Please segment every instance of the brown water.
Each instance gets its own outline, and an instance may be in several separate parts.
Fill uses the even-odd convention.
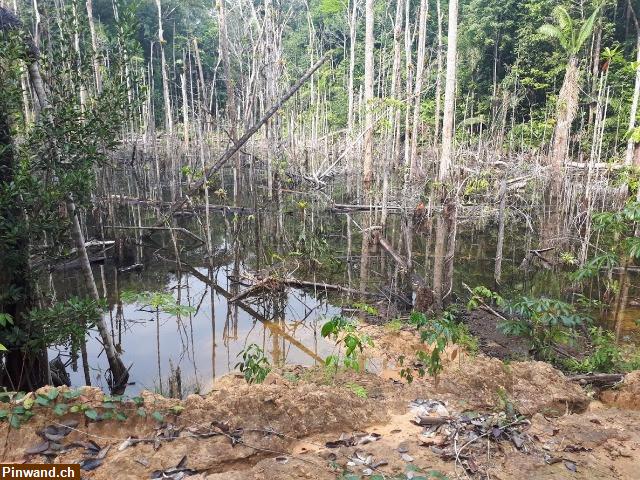
[[[161,381],[166,394],[170,367],[180,367],[184,392],[209,391],[215,378],[234,370],[238,354],[250,344],[258,344],[274,364],[319,364],[336,349],[334,343],[320,337],[321,324],[358,300],[355,295],[292,288],[247,299],[249,310],[228,302],[227,298],[243,291],[257,272],[316,282],[334,284],[374,293],[367,300],[390,317],[407,315],[407,302],[416,294],[415,276],[421,277],[428,283],[433,277],[436,216],[416,219],[408,224],[398,215],[391,215],[385,236],[405,259],[411,257],[412,274],[405,274],[395,261],[376,245],[363,249],[360,227],[377,222],[370,212],[333,213],[322,199],[289,194],[279,202],[262,202],[262,208],[240,214],[213,212],[211,218],[213,257],[210,263],[206,248],[180,233],[179,238],[181,268],[176,264],[174,247],[168,234],[159,232],[148,238],[137,238],[133,230],[109,230],[108,225],[131,226],[138,223],[153,224],[158,210],[149,206],[124,204],[115,206],[107,223],[107,239],[121,239],[106,251],[106,261],[93,267],[99,288],[108,300],[107,323],[112,326],[114,343],[120,348],[126,366],[131,366],[129,394],[145,388],[159,390]],[[494,211],[476,207],[464,207],[459,210],[453,281],[453,299],[466,300],[466,292],[461,284],[494,286],[493,279],[497,230]],[[528,271],[518,268],[529,249],[537,247],[539,239],[517,214],[507,219],[504,250],[502,291],[507,295],[530,294],[568,298],[567,285],[563,277],[538,265]],[[158,329],[155,311],[119,300],[122,291],[170,292],[178,303],[195,308],[195,313],[178,316],[160,313]],[[78,269],[69,268],[53,273],[49,285],[59,298],[75,295],[84,288]],[[105,373],[108,364],[94,332],[87,339],[92,383],[107,388]],[[622,333],[631,340],[639,339],[635,317],[640,315],[636,301],[637,289],[632,285]],[[74,372],[68,352],[63,349],[52,349],[50,358],[60,353],[76,386],[85,383],[81,365]],[[178,225],[202,237],[203,217],[179,216]],[[143,264],[142,271],[118,271],[135,264]],[[256,205],[255,201],[247,200],[244,205]],[[217,286],[212,292],[211,279]]]

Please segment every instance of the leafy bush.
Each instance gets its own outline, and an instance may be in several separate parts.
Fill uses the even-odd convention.
[[[505,334],[523,337],[528,340],[533,351],[543,358],[549,360],[554,358],[553,348],[555,343],[564,344],[570,344],[575,337],[576,329],[586,323],[588,319],[578,313],[574,306],[560,300],[545,298],[532,298],[523,296],[517,301],[507,304],[506,310],[511,316],[499,323],[498,328]]]
[[[569,370],[581,373],[599,372],[608,373],[624,370],[622,353],[615,341],[615,334],[600,327],[594,327],[590,329],[590,334],[593,345],[593,351],[589,356],[582,360],[568,359],[565,364]]]

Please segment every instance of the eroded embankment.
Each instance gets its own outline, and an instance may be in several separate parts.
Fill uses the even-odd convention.
[[[508,364],[496,359],[455,355],[438,379],[417,379],[410,385],[400,381],[397,369],[388,366],[401,354],[414,348],[415,337],[409,332],[389,333],[378,327],[367,327],[376,338],[376,350],[387,366],[381,374],[344,372],[334,376],[321,369],[294,367],[271,373],[263,385],[250,386],[234,374],[219,379],[213,391],[205,396],[191,395],[182,402],[145,393],[137,405],[115,405],[115,409],[127,412],[128,420],[91,421],[82,413],[55,416],[51,407],[32,407],[37,414],[16,431],[3,422],[0,432],[5,439],[1,456],[4,462],[75,462],[85,460],[85,478],[108,479],[179,478],[331,479],[348,470],[361,477],[383,475],[387,478],[408,478],[441,472],[452,478],[616,478],[633,479],[640,470],[640,372],[631,373],[617,390],[602,393],[601,402],[543,362],[517,362]],[[103,393],[87,387],[73,403],[104,411]],[[162,412],[162,423],[152,418],[152,412]],[[142,404],[147,418],[136,414]]]

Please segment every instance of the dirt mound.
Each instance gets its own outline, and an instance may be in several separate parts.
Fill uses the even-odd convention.
[[[539,412],[548,415],[561,415],[567,412],[583,412],[589,403],[589,398],[579,386],[565,378],[563,374],[548,364],[541,362],[516,362],[508,365],[497,359],[479,356],[463,363],[456,369],[453,365],[442,375],[441,388],[444,392],[464,398],[471,408],[480,409],[491,409],[509,402],[520,412],[527,415],[532,415]]]
[[[79,425],[60,441],[62,451],[52,458],[57,462],[77,462],[105,454],[95,469],[84,474],[85,479],[141,479],[165,472],[165,478],[181,478],[168,473],[188,469],[193,479],[333,479],[346,470],[359,474],[368,468],[357,460],[371,457],[373,463],[386,462],[381,468],[385,475],[396,476],[416,467],[459,476],[463,467],[476,470],[469,477],[487,478],[530,478],[625,478],[640,464],[630,452],[640,446],[640,413],[607,410],[603,404],[580,415],[566,415],[571,412],[584,412],[590,401],[585,392],[553,367],[541,362],[505,363],[497,359],[448,351],[445,368],[437,380],[427,376],[409,384],[400,377],[396,358],[415,348],[417,338],[409,332],[389,332],[367,325],[376,336],[376,348],[383,350],[388,364],[378,373],[331,372],[324,368],[289,367],[271,372],[262,385],[247,385],[241,375],[231,374],[216,381],[213,391],[204,396],[192,395],[181,401],[144,392],[144,406],[150,414],[154,409],[165,413],[161,422],[129,413],[127,421],[90,421],[79,413],[57,417],[50,408],[34,407],[37,414],[18,431],[0,423],[0,434],[7,438],[0,459],[6,462],[45,461],[41,454],[26,455],[24,451],[42,443],[42,430],[63,420],[76,420]],[[434,399],[446,406],[450,416],[445,421],[473,422],[471,412],[488,416],[504,415],[511,408],[533,418],[529,432],[525,420],[519,423],[523,435],[499,439],[491,429],[465,450],[471,461],[443,455],[435,439],[430,446],[423,439],[426,427],[413,423],[415,415],[408,406],[418,400]],[[615,397],[619,401],[638,397],[640,371],[630,375]],[[85,388],[77,401],[93,409],[104,402],[104,394],[95,388]],[[330,449],[325,445],[339,443],[344,438],[362,438],[357,432],[376,434],[372,442],[349,444]],[[616,474],[610,477],[601,475],[605,469]],[[488,436],[493,444],[487,454]]]
[[[601,400],[608,405],[631,410],[640,410],[640,370],[636,370],[636,371],[629,373],[617,390],[610,390],[602,392],[600,396]]]
[[[505,360],[521,360],[529,358],[529,347],[527,343],[523,338],[515,336],[508,336],[502,333],[497,327],[498,319],[495,315],[480,309],[477,309],[470,312],[462,312],[463,323],[467,325],[471,334],[478,339],[479,347],[482,352],[489,356]]]
[[[294,385],[281,378],[278,384],[250,386],[233,379],[222,382],[226,386],[203,397],[191,394],[184,402],[164,398],[145,392],[145,405],[153,405],[153,409],[164,410],[180,403],[185,408],[180,416],[168,417],[165,421],[176,425],[181,436],[170,441],[157,438],[161,430],[153,421],[131,418],[126,422],[86,422],[79,414],[63,417],[78,420],[81,426],[65,438],[66,445],[89,438],[101,446],[112,445],[107,461],[94,473],[92,478],[115,478],[122,479],[147,478],[150,471],[168,469],[176,466],[186,455],[189,468],[200,471],[222,472],[241,464],[247,469],[265,456],[273,456],[286,451],[288,446],[299,438],[323,432],[358,430],[368,425],[386,420],[386,410],[375,404],[374,400],[348,395],[341,389],[309,384]],[[8,428],[5,422],[0,428],[0,433],[7,439],[2,457],[3,461],[13,462],[25,460],[25,450],[43,442],[38,433],[46,426],[61,421],[45,409],[40,409],[33,419],[18,430]],[[57,456],[57,461],[77,462],[82,459],[82,452],[75,449]],[[128,438],[158,440],[136,444],[121,451],[116,448]],[[93,389],[87,389],[87,404],[102,401]],[[242,444],[233,444],[235,435],[242,435]],[[188,436],[193,432],[204,435],[200,437]],[[212,422],[219,426],[213,429]]]

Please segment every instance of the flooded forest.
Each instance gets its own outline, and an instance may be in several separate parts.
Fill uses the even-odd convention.
[[[0,461],[16,470],[33,464],[80,466],[75,479],[266,479],[639,479],[640,463],[640,1],[625,0],[0,0],[0,438]]]

